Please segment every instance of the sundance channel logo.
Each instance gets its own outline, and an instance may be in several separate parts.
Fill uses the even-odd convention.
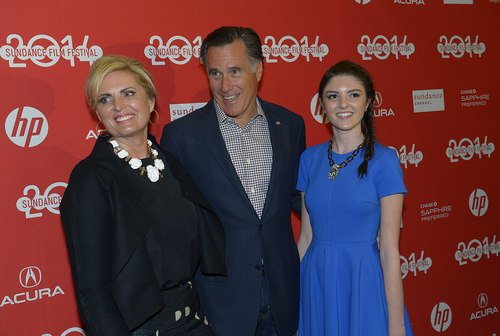
[[[424,112],[445,111],[444,100],[444,94],[442,89],[437,89],[435,90],[422,90],[412,91],[413,99],[413,103],[414,113]]]
[[[207,104],[206,102],[202,103],[194,103],[174,104],[170,104],[170,111],[171,121],[173,121],[182,117],[196,110],[201,108]]]

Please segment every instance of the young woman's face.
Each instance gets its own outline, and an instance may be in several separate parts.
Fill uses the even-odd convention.
[[[340,75],[331,78],[325,88],[321,99],[321,103],[334,130],[343,131],[361,130],[361,122],[365,112],[369,105],[365,89],[359,80],[352,76],[344,75]]]

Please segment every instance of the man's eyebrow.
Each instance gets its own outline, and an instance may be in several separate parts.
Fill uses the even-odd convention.
[[[235,66],[237,65],[229,67],[228,66],[227,70],[232,71],[236,70],[240,70],[243,68],[240,66]],[[217,68],[209,68],[208,72],[210,73],[213,72],[219,72],[221,71]]]

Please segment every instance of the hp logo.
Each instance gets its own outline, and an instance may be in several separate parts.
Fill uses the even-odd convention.
[[[21,147],[33,147],[39,145],[46,137],[48,133],[48,123],[44,115],[36,109],[31,107],[25,107],[23,108],[17,108],[10,113],[7,118],[5,124],[5,130],[7,135],[12,142]]]

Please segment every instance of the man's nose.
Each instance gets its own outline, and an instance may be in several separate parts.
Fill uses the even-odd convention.
[[[221,83],[221,91],[224,92],[229,92],[233,87],[232,79],[228,76],[222,76]]]

